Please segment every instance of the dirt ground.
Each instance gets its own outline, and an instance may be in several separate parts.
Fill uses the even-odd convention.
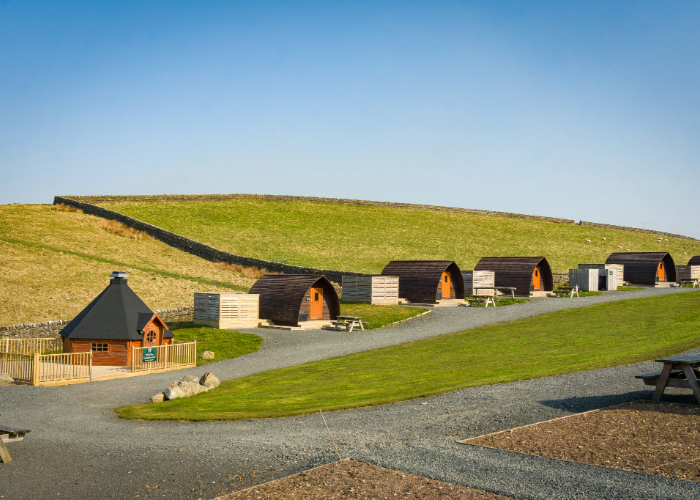
[[[466,444],[495,448],[557,459],[693,481],[700,481],[700,407],[659,403],[635,402],[500,432],[463,441]]]
[[[501,496],[407,473],[384,468],[351,459],[340,461],[218,498],[215,500],[229,500],[250,499],[271,500],[275,499],[286,500],[355,499],[392,499],[399,498],[422,499],[451,499],[486,500],[507,499]]]

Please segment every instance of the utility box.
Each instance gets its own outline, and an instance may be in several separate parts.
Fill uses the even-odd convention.
[[[465,289],[465,296],[495,296],[496,294],[494,289],[478,290],[479,287],[495,287],[495,271],[470,271],[462,271],[461,273],[463,277]]]
[[[573,287],[578,285],[579,290],[584,292],[593,291],[604,291],[617,290],[619,277],[617,269],[611,269],[587,267],[587,268],[569,269],[569,286]]]
[[[230,293],[194,293],[194,314],[193,323],[221,329],[238,328],[256,328],[260,322],[259,317],[259,294]]]
[[[357,303],[366,303],[380,305],[397,305],[399,302],[399,277],[393,276],[362,276],[346,275],[342,277],[342,300],[346,302]]]
[[[579,264],[578,267],[580,269],[602,269],[615,270],[617,271],[615,288],[608,287],[609,290],[616,289],[624,284],[624,264]]]

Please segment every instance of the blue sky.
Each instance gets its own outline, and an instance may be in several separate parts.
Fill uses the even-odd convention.
[[[700,185],[700,2],[281,2],[0,2],[0,203],[50,203],[55,194],[258,193],[339,197],[432,204],[517,212],[652,228],[699,237],[698,200]]]

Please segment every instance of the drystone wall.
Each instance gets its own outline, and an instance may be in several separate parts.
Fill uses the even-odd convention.
[[[644,229],[613,225],[589,222],[580,220],[579,225],[587,227],[591,227],[607,229],[627,231],[639,233],[643,233],[688,240],[695,241],[700,241],[698,239],[682,235],[664,232],[648,229]]]
[[[569,282],[569,278],[568,273],[552,273],[553,279],[553,283],[554,285],[563,286],[568,286]]]
[[[56,321],[51,321],[5,326],[0,326],[0,337],[21,338],[57,338],[60,332],[70,320],[58,320]],[[186,306],[177,308],[161,310],[156,311],[166,323],[173,322],[193,322],[194,306]]]
[[[256,267],[272,272],[287,274],[324,274],[330,281],[340,283],[343,275],[367,275],[362,273],[304,267],[272,262],[260,259],[238,255],[226,252],[166,230],[159,227],[99,206],[72,198],[56,196],[53,204],[65,204],[81,209],[85,213],[98,216],[106,219],[115,220],[134,228],[145,232],[151,236],[173,247],[213,262],[227,262],[248,267]]]

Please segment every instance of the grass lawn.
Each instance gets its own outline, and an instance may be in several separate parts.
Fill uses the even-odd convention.
[[[426,312],[426,310],[417,308],[398,306],[388,306],[374,305],[359,303],[361,304],[346,303],[341,301],[341,315],[354,316],[361,317],[363,322],[368,322],[364,329],[374,329],[383,327],[418,315]]]
[[[289,264],[331,269],[377,273],[391,260],[406,259],[454,259],[462,269],[473,269],[481,256],[544,255],[555,272],[563,272],[582,263],[603,263],[611,253],[619,251],[618,246],[633,251],[669,251],[677,263],[685,265],[690,255],[700,255],[700,242],[673,238],[658,244],[658,235],[532,220],[388,207],[374,207],[303,202],[272,202],[249,199],[232,199],[216,201],[153,201],[97,202],[103,206],[221,249],[242,255],[270,260],[274,257],[286,257]]]
[[[197,365],[201,365],[222,360],[233,358],[257,351],[262,344],[263,339],[257,335],[224,330],[188,323],[178,323],[172,325],[172,330],[175,335],[175,339],[179,341],[190,341],[197,340]],[[201,360],[198,356],[205,351],[211,351],[215,353],[215,360]]]
[[[621,286],[616,289],[619,291],[636,291],[645,289],[643,287],[625,286]]]
[[[110,273],[115,270],[125,271],[129,276],[129,284],[153,310],[192,305],[194,291],[247,291],[254,281],[228,269],[171,247],[156,240],[136,240],[117,235],[99,226],[102,219],[77,212],[52,211],[48,205],[0,205],[0,321],[0,325],[4,325],[51,320],[72,319],[108,285]]]
[[[261,373],[224,382],[212,393],[164,403],[127,406],[116,409],[120,417],[136,419],[201,420],[229,420],[279,417],[384,404],[437,394],[472,386],[500,383],[630,363],[678,353],[700,345],[700,291],[659,297],[633,299],[550,313],[532,318],[498,324],[404,344]]]

